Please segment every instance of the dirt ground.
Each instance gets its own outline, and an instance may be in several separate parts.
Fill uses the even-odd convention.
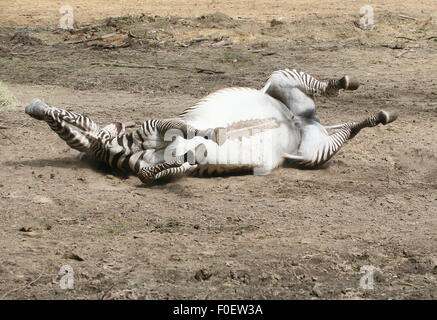
[[[386,1],[374,5],[376,28],[365,31],[357,27],[360,6],[373,2],[363,1],[202,1],[127,1],[75,1],[76,30],[68,31],[56,29],[61,1],[0,1],[0,78],[23,103],[22,107],[0,111],[0,299],[404,299],[437,299],[436,187],[437,51],[434,1]],[[327,167],[313,171],[281,167],[268,176],[240,176],[205,178],[189,177],[147,187],[135,177],[114,172],[101,165],[79,160],[76,151],[69,148],[44,124],[24,114],[24,105],[36,97],[56,106],[86,114],[101,124],[117,121],[137,121],[174,116],[206,94],[223,87],[242,86],[260,88],[274,69],[296,68],[323,79],[350,74],[363,83],[357,92],[342,92],[337,98],[317,98],[318,113],[324,124],[334,124],[357,119],[381,109],[399,110],[399,120],[389,125],[364,130],[340,151]],[[61,290],[59,269],[66,264],[74,269],[74,290]],[[362,266],[374,266],[374,290],[359,288]]]

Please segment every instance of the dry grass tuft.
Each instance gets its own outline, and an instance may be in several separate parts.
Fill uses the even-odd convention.
[[[13,108],[21,105],[21,103],[10,91],[4,83],[0,82],[0,111],[6,109]]]

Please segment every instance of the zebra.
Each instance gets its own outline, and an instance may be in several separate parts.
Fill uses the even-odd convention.
[[[349,76],[325,81],[320,81],[308,74],[296,70],[285,69],[274,72],[261,90],[257,89],[237,87],[221,89],[207,96],[174,118],[148,120],[136,128],[128,128],[125,124],[117,122],[101,127],[86,116],[51,106],[38,99],[33,99],[25,109],[26,113],[35,119],[44,121],[71,147],[90,157],[104,162],[112,167],[129,171],[138,176],[142,183],[149,184],[162,178],[186,175],[216,175],[231,174],[238,171],[251,171],[257,174],[267,174],[287,161],[302,167],[319,167],[331,159],[347,141],[351,139],[362,129],[392,122],[398,117],[397,112],[380,111],[367,117],[362,122],[349,122],[332,126],[324,126],[317,115],[313,95],[337,96],[340,90],[357,90],[360,84]],[[335,132],[329,134],[329,129]]]

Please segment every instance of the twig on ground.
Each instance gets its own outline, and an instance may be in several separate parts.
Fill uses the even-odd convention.
[[[24,56],[33,55],[37,53],[35,52],[27,52],[19,53],[13,52],[9,52],[10,55],[20,55]]]
[[[405,47],[406,46],[397,44],[395,45],[385,44],[381,44],[382,47],[385,47],[396,50],[397,49],[405,49]]]
[[[411,41],[417,41],[417,39],[415,39],[407,37],[402,36],[399,36],[395,38],[402,39],[403,39]]]
[[[398,54],[397,53],[396,58],[399,58],[408,52],[412,50],[408,49],[405,49],[407,50],[404,50]]]
[[[88,39],[86,39],[75,41],[68,41],[64,43],[68,44],[76,44],[89,42],[91,41],[102,40],[118,35],[118,33],[109,33],[111,34],[106,34],[101,36]]]
[[[129,64],[117,63],[113,63],[93,62],[95,63],[91,63],[91,65],[99,65],[106,66],[119,67],[130,68],[151,69],[167,69],[171,68],[189,71],[195,71],[199,73],[216,74],[222,74],[226,73],[223,71],[208,69],[204,68],[196,67],[194,69],[172,65],[137,65]]]
[[[412,17],[404,15],[399,15],[400,18],[410,20],[417,20],[417,18]]]
[[[3,137],[7,139],[14,144],[16,143],[5,134],[0,131],[0,133]]]
[[[133,38],[141,40],[147,39],[148,40],[156,40],[159,39],[155,36],[147,36],[149,35],[142,36],[136,35],[130,30],[126,32],[125,33],[131,38]]]
[[[152,69],[167,69],[172,66],[164,65],[166,66],[154,65],[132,65],[126,64],[112,63],[94,62],[96,63],[91,63],[91,65],[99,65],[116,67],[133,68]]]
[[[0,300],[4,300],[5,298],[5,297],[14,292],[24,288],[33,284],[40,280],[40,279],[43,275],[45,271],[45,268],[43,268],[43,269],[39,276],[38,277],[27,284],[24,285],[20,287],[18,287],[7,292],[2,296],[1,295]]]
[[[91,65],[97,65],[113,67],[131,68],[148,69],[166,69],[168,68],[164,66],[152,65],[136,65],[126,64],[112,63],[94,62],[96,63],[91,63]]]
[[[200,68],[196,67],[195,69],[196,69],[198,73],[216,74],[222,74],[226,73],[224,71],[220,71],[208,69]]]

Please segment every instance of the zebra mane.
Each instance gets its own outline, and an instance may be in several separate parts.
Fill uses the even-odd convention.
[[[256,89],[244,87],[231,87],[229,88],[225,88],[215,91],[199,100],[196,104],[183,110],[178,116],[178,117],[183,119],[184,118],[197,109],[202,107],[209,102],[218,95],[224,93],[226,93],[234,91],[255,91]]]

